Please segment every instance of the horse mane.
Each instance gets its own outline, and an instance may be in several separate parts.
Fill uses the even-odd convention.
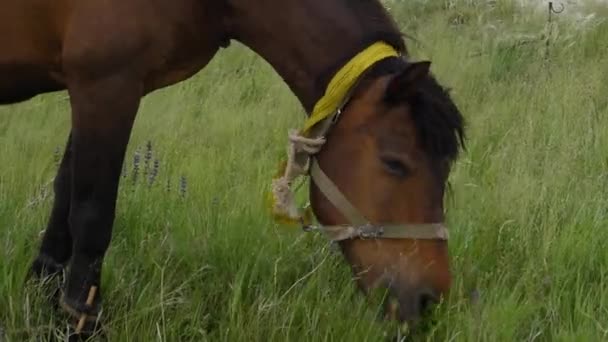
[[[441,158],[448,158],[451,162],[457,157],[460,150],[465,148],[464,118],[450,96],[449,91],[438,83],[433,75],[429,75],[419,83],[416,95],[411,103],[413,121],[417,128],[418,134],[423,147],[433,156]]]
[[[452,161],[456,159],[461,148],[465,149],[465,125],[464,118],[451,97],[448,89],[441,86],[433,75],[430,74],[417,83],[414,95],[408,102],[411,107],[411,114],[418,136],[420,144],[425,151],[436,158],[446,158]],[[377,63],[371,67],[365,77],[368,81],[384,75],[395,75],[405,70],[409,64],[405,56],[400,58],[388,58]]]
[[[407,54],[407,49],[403,39],[404,35],[399,29],[397,24],[392,18],[387,10],[379,0],[344,0],[352,11],[362,27],[366,28],[370,34],[364,38],[362,44],[367,45],[379,40],[382,40],[391,45],[402,54]]]
[[[447,89],[443,88],[431,73],[418,84],[417,92],[410,104],[412,108],[411,115],[418,134],[419,141],[423,149],[432,156],[436,158],[447,158],[450,162],[456,159],[461,148],[465,148],[464,118],[454,103]],[[383,5],[377,0],[343,0],[355,14],[362,26],[367,28],[369,33],[358,46],[326,74],[322,75],[318,82],[328,82],[335,71],[353,55],[361,49],[376,41],[385,41],[399,51],[405,57],[399,58],[389,58],[377,63],[367,72],[365,78],[369,80],[383,75],[399,73],[407,67],[408,63],[407,59],[408,53],[404,40],[405,36],[400,30]]]
[[[404,35],[400,31],[396,23],[391,17],[385,7],[377,0],[343,0],[345,8],[349,9],[358,22],[360,28],[364,28],[366,33],[355,45],[350,47],[343,52],[343,56],[318,77],[316,84],[318,89],[324,89],[338,69],[364,48],[378,41],[384,41],[395,48],[399,52],[405,56],[407,53],[407,49],[403,39]]]

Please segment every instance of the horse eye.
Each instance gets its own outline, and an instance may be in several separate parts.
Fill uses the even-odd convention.
[[[401,177],[406,177],[410,173],[410,171],[406,164],[401,160],[397,158],[393,157],[382,157],[381,160],[383,165],[388,172],[396,176]]]

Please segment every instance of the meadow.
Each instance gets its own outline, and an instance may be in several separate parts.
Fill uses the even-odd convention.
[[[608,341],[608,88],[608,6],[590,5],[586,9],[593,17],[568,16],[569,7],[548,21],[547,11],[534,11],[513,1],[394,1],[385,2],[408,37],[407,44],[415,59],[432,59],[434,75],[451,90],[467,121],[467,147],[455,165],[450,178],[451,189],[446,199],[454,283],[450,295],[435,311],[425,339],[435,341]],[[396,326],[375,321],[379,308],[369,304],[356,290],[349,267],[338,252],[323,237],[273,223],[264,199],[278,162],[284,156],[288,129],[300,127],[306,117],[295,97],[267,63],[243,46],[233,42],[229,49],[222,50],[206,68],[190,80],[148,95],[141,105],[125,163],[112,244],[106,256],[103,281],[105,327],[111,341],[378,341],[395,334]],[[24,278],[35,253],[52,204],[52,182],[69,129],[69,107],[65,91],[38,97],[28,102],[0,108],[0,341],[40,341],[50,334],[61,336],[63,323],[44,305],[35,286],[24,286]]]

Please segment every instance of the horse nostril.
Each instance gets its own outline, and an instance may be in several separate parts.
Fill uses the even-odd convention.
[[[405,321],[413,323],[427,315],[432,307],[439,302],[439,297],[438,292],[430,288],[423,287],[418,289],[409,287],[400,289],[392,287],[391,296],[385,298],[384,307],[384,318],[396,319],[403,323]]]

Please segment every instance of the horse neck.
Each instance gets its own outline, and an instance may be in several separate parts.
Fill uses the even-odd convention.
[[[264,1],[232,0],[227,21],[231,37],[247,46],[267,61],[284,80],[309,113],[312,109],[315,103],[323,94],[326,86],[335,71],[366,46],[378,40],[386,40],[404,53],[405,49],[398,30],[380,3],[373,0],[354,2],[350,0],[337,1],[317,0],[270,0]],[[360,3],[365,3],[366,8],[355,8]]]

